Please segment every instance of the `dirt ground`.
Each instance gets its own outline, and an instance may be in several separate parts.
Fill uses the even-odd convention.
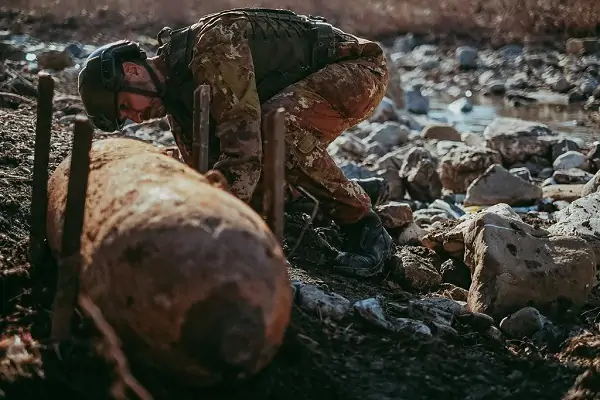
[[[580,315],[572,317],[568,323],[583,326],[593,333],[543,347],[528,342],[514,341],[502,343],[486,338],[468,326],[457,325],[459,337],[422,339],[376,329],[364,323],[351,313],[338,323],[325,321],[296,307],[284,345],[269,367],[249,382],[208,390],[193,390],[173,377],[159,376],[130,359],[132,373],[157,399],[180,398],[223,399],[227,398],[296,399],[481,399],[600,399],[600,336],[598,332],[600,297],[596,297]],[[2,301],[0,324],[4,339],[19,333],[33,356],[18,366],[7,361],[5,341],[0,341],[0,395],[10,399],[45,399],[56,398],[105,399],[114,376],[98,353],[92,340],[96,335],[87,318],[80,318],[77,330],[77,341],[63,352],[63,360],[59,360],[47,342],[56,270],[53,260],[32,268],[27,258],[35,118],[35,105],[24,102],[17,107],[3,105],[0,109],[0,294]],[[361,281],[332,274],[315,263],[316,256],[322,254],[313,234],[309,232],[290,272],[292,278],[315,284],[354,301],[377,296],[385,302],[403,302],[417,295],[401,287],[386,276],[369,281]],[[51,145],[51,171],[70,152],[71,136],[70,127],[54,120]],[[74,30],[53,24],[52,35],[75,38]],[[298,227],[292,222],[298,217],[291,214],[287,230],[292,242]]]

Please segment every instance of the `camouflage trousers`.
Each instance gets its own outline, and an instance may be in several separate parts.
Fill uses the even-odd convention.
[[[382,100],[387,88],[388,74],[385,56],[378,45],[364,40],[363,53],[359,58],[331,64],[305,78],[289,86],[262,105],[262,115],[282,107],[284,111],[286,132],[286,182],[293,187],[302,187],[319,201],[321,210],[338,224],[349,224],[358,221],[371,209],[371,203],[369,197],[359,185],[347,179],[327,151],[327,146],[345,130],[357,124],[368,117]],[[259,182],[253,201],[261,194],[261,182]]]

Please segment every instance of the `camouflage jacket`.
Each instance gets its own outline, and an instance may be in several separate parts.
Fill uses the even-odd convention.
[[[211,87],[210,126],[210,150],[209,165],[223,173],[230,185],[232,192],[245,202],[249,201],[261,175],[262,148],[261,127],[261,104],[285,87],[303,78],[333,60],[335,55],[328,53],[335,47],[326,40],[317,40],[321,46],[325,43],[324,50],[319,49],[318,58],[314,52],[315,32],[330,32],[329,38],[333,38],[332,27],[320,20],[298,15],[284,10],[276,11],[273,18],[254,13],[252,9],[236,9],[206,16],[190,27],[185,51],[177,50],[175,44],[170,52],[166,44],[158,51],[166,66],[170,64],[174,54],[188,53],[184,65],[188,77],[180,77],[180,81],[192,81],[185,91],[180,88],[187,85],[168,84],[177,68],[167,70],[167,87],[172,86],[171,103],[165,105],[171,127],[185,163],[191,164],[192,119],[193,89],[202,84],[207,84]]]

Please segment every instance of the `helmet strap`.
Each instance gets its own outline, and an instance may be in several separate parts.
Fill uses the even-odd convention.
[[[137,94],[150,97],[154,97],[163,98],[165,94],[165,87],[159,79],[157,75],[151,66],[144,59],[141,63],[149,74],[151,79],[153,83],[157,89],[157,91],[152,91],[135,87],[125,84],[118,90],[121,92],[125,92]]]

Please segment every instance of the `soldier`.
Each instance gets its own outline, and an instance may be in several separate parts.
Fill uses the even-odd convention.
[[[156,57],[148,58],[135,42],[119,41],[103,46],[89,56],[79,76],[79,91],[86,111],[97,128],[106,131],[120,130],[127,119],[137,122],[167,116],[183,161],[191,165],[193,93],[198,85],[207,84],[211,87],[209,165],[224,175],[233,194],[250,205],[260,198],[262,150],[261,116],[281,107],[285,110],[286,141],[286,182],[293,187],[302,187],[319,200],[322,211],[339,225],[345,237],[344,251],[337,256],[334,267],[339,271],[365,277],[379,273],[391,252],[392,240],[372,207],[372,200],[365,190],[377,185],[372,181],[347,180],[325,148],[344,131],[368,117],[382,100],[388,84],[388,72],[383,50],[378,44],[344,32],[320,18],[300,15],[288,10],[247,8],[229,10],[205,16],[193,25],[176,30],[164,28],[158,35],[160,47]],[[375,200],[381,193],[376,190],[371,195]]]

